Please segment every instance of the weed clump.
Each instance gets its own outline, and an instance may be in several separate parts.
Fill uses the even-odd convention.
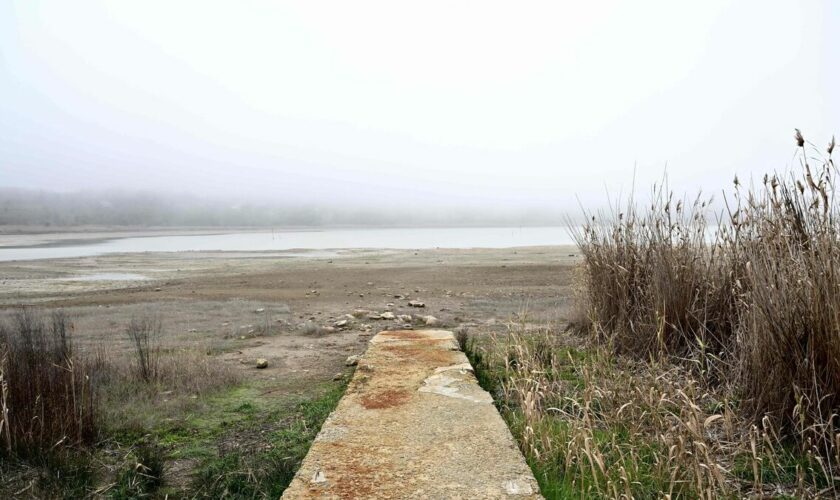
[[[7,321],[0,323],[0,443],[0,453],[30,458],[35,458],[58,449],[90,444],[96,439],[99,429],[99,416],[96,393],[91,382],[91,367],[74,353],[72,342],[72,324],[61,310],[54,312],[48,320],[35,311],[27,308],[16,312]]]

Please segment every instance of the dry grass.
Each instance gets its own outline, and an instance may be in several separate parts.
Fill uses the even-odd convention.
[[[592,345],[578,350],[573,340],[550,333],[525,332],[524,325],[482,347],[466,342],[483,384],[496,390],[497,401],[549,497],[728,497],[792,495],[799,497],[837,496],[840,488],[840,220],[840,204],[836,195],[838,172],[831,157],[833,142],[823,154],[797,132],[798,173],[767,176],[759,186],[743,187],[737,180],[723,212],[715,219],[707,199],[677,200],[664,185],[653,189],[650,204],[641,208],[632,198],[623,210],[587,215],[588,223],[575,233],[584,260],[582,286],[572,324]]]
[[[628,354],[640,359],[667,357],[693,369],[705,384],[737,383],[745,410],[757,424],[769,417],[785,436],[804,442],[819,441],[825,457],[831,456],[836,439],[837,414],[840,409],[840,290],[840,223],[835,186],[839,175],[831,157],[833,142],[825,156],[798,135],[800,174],[766,176],[759,187],[743,188],[736,179],[734,193],[727,201],[727,209],[715,227],[709,227],[707,203],[699,199],[687,205],[674,199],[666,188],[655,189],[650,208],[639,209],[632,199],[624,213],[598,214],[576,234],[585,262],[585,301],[592,331],[619,354]]]
[[[90,444],[97,438],[99,418],[96,392],[90,380],[91,366],[74,354],[72,346],[72,325],[61,311],[54,312],[48,322],[38,313],[29,309],[22,309],[12,316],[9,321],[0,324],[0,443],[3,453],[32,457],[37,457],[58,448]]]
[[[768,418],[755,425],[740,412],[737,387],[722,385],[711,388],[691,369],[664,361],[643,361],[615,354],[608,346],[583,344],[579,338],[565,337],[549,330],[525,332],[516,324],[507,335],[495,336],[480,344],[471,339],[467,348],[482,384],[493,392],[498,405],[540,483],[542,492],[548,498],[653,498],[658,497],[707,498],[792,495],[799,497],[835,496],[838,490],[831,478],[836,472],[836,456],[827,461],[815,448],[801,448],[784,439]]]
[[[90,354],[74,351],[72,342],[73,324],[61,310],[49,316],[31,309],[23,309],[0,322],[0,476],[0,496],[28,490],[34,496],[85,496],[98,492],[110,491],[120,497],[144,497],[162,484],[162,468],[167,451],[152,442],[146,443],[147,436],[159,429],[162,422],[183,419],[201,405],[199,397],[210,396],[239,382],[238,371],[206,354],[207,349],[162,350],[161,339],[165,334],[156,316],[137,317],[125,328],[134,349],[110,352],[100,349]]]
[[[156,381],[159,375],[160,365],[160,345],[162,330],[162,323],[159,316],[147,313],[141,316],[132,317],[126,329],[126,333],[133,348],[136,374],[143,382],[150,383]]]

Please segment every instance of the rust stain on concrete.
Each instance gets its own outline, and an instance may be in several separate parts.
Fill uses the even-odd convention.
[[[283,499],[314,498],[332,499],[461,498],[540,498],[536,482],[505,424],[492,404],[492,398],[478,386],[467,358],[458,348],[452,333],[444,330],[401,330],[381,332],[373,338],[342,400],[323,426],[292,483],[283,495]]]
[[[411,391],[388,389],[383,391],[365,395],[361,398],[362,404],[366,409],[383,409],[401,405],[407,402],[411,396]]]

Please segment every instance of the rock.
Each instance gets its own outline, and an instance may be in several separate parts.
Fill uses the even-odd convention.
[[[162,291],[162,288],[159,287],[154,289],[155,292],[159,292]]]
[[[367,286],[372,286],[375,284],[372,282],[367,282]]]
[[[345,313],[344,318],[352,321],[353,320],[357,318],[351,314],[346,314]]]
[[[370,313],[372,314],[368,314],[367,318],[371,320],[379,320],[383,319],[383,316],[379,314],[375,313]]]
[[[344,379],[344,374],[342,373],[337,373],[333,378],[334,381],[339,381]]]
[[[426,326],[436,326],[440,324],[440,322],[436,317],[429,315],[423,317],[423,321]]]
[[[370,312],[370,311],[362,309],[356,309],[352,314],[353,317],[358,318],[365,316],[371,313]]]
[[[322,333],[334,333],[338,330],[334,327],[330,326],[325,326],[327,327],[323,327],[321,330]]]
[[[347,319],[343,319],[335,322],[334,325],[337,328],[344,328],[348,325],[348,321]]]
[[[197,329],[193,328],[188,330],[188,333],[196,333],[197,331]]]
[[[398,320],[404,323],[411,323],[413,319],[411,315],[409,314],[401,314],[397,316]]]
[[[389,320],[393,320],[397,317],[392,312],[388,311],[380,314],[381,319]]]
[[[419,308],[423,308],[425,307],[425,303],[416,300],[412,300],[408,302],[408,306],[411,307]]]
[[[260,369],[264,369],[268,367],[268,360],[264,358],[260,358],[256,360],[256,368]]]
[[[258,308],[253,311],[256,313],[261,313],[265,312],[265,308]]]
[[[393,303],[387,303],[386,306],[387,308],[391,308],[395,306],[395,304]]]
[[[368,324],[365,324],[361,325],[361,327],[363,330],[368,331],[372,329],[372,326]]]
[[[345,364],[347,366],[356,366],[360,360],[360,356],[358,355],[351,355],[346,359]]]

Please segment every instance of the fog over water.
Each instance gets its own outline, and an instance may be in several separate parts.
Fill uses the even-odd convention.
[[[317,223],[386,223],[437,224],[547,224],[579,206],[603,206],[606,193],[628,192],[633,182],[643,191],[666,170],[676,190],[718,192],[737,174],[743,179],[791,164],[794,126],[819,146],[840,130],[840,74],[837,53],[840,43],[840,3],[831,1],[763,2],[759,0],[561,2],[209,2],[205,1],[83,2],[12,0],[0,3],[0,188],[87,193],[73,203],[94,199],[102,212],[115,205],[105,193],[165,207],[187,200],[218,219],[212,209],[310,210]],[[19,222],[21,216],[20,191],[1,190],[0,202],[7,202],[6,223]]]

